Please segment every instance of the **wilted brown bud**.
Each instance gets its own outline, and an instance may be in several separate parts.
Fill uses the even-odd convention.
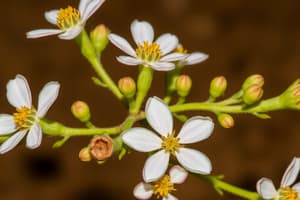
[[[89,145],[90,152],[93,157],[98,160],[104,160],[108,158],[112,155],[113,149],[113,144],[112,139],[106,136],[95,136],[91,141]]]
[[[89,148],[87,147],[83,148],[82,148],[79,153],[79,155],[78,155],[80,160],[84,162],[87,162],[91,160],[91,156],[89,150]]]

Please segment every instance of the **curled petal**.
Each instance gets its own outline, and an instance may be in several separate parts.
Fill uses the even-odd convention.
[[[174,35],[168,33],[161,35],[156,41],[160,46],[161,52],[162,50],[162,55],[164,55],[170,52],[176,48],[178,44],[178,38]]]
[[[136,57],[136,53],[135,52],[129,43],[123,38],[115,34],[109,34],[109,40],[117,47],[129,55],[133,57]]]
[[[188,174],[183,168],[178,165],[176,165],[171,168],[169,173],[170,173],[171,182],[175,184],[179,184],[183,183],[186,179],[188,175]]]
[[[38,108],[37,113],[39,117],[44,117],[51,105],[53,104],[57,97],[59,92],[60,84],[57,82],[49,82],[44,86],[39,95],[38,106]]]
[[[103,4],[105,0],[91,0],[87,1],[83,0],[81,3],[80,1],[79,10],[81,14],[81,22],[84,23],[88,20],[88,18],[96,12],[99,7]]]
[[[0,114],[0,135],[4,135],[14,132],[16,129],[16,127],[13,116],[12,115],[4,114]]]
[[[174,63],[164,62],[155,62],[150,64],[153,69],[157,71],[170,71],[174,69],[175,68],[175,64]]]
[[[179,163],[186,169],[191,172],[201,174],[210,174],[210,173],[212,169],[211,163],[207,156],[200,152],[196,150],[187,148],[180,148],[178,152],[176,152],[176,157]]]
[[[42,139],[42,133],[40,125],[37,123],[35,123],[31,128],[29,131],[29,132],[26,139],[26,146],[31,149],[34,149],[40,146]]]
[[[26,37],[28,38],[35,39],[33,38],[38,38],[52,35],[56,35],[62,33],[63,31],[59,29],[36,29],[38,30],[33,30],[26,33]]]
[[[162,100],[157,97],[153,97],[148,99],[145,110],[147,120],[151,127],[161,135],[166,137],[168,134],[172,133],[173,129],[173,119],[170,111],[168,107]]]
[[[56,19],[57,21],[57,15],[59,11],[60,10],[54,9],[56,10],[53,10],[45,12],[45,13],[44,15],[46,20],[52,24],[55,25],[57,24]]]
[[[139,199],[143,200],[150,199],[153,193],[153,187],[149,184],[143,183],[139,183],[139,184],[135,186],[133,193],[136,198]]]
[[[263,199],[275,199],[277,195],[277,192],[272,181],[270,179],[266,178],[261,178],[257,183],[256,188],[257,186],[257,191]]]
[[[161,58],[160,61],[165,62],[169,62],[181,60],[185,59],[187,56],[187,55],[180,53],[171,53]]]
[[[17,146],[20,141],[22,140],[25,135],[27,131],[28,130],[23,130],[21,131],[20,131],[16,133],[6,140],[0,147],[0,154],[3,154],[11,150],[16,146]]]
[[[147,41],[152,44],[154,36],[154,32],[152,27],[151,24],[145,21],[142,21],[134,20],[131,25],[131,32],[134,40],[137,45],[138,45]]]
[[[187,56],[184,62],[185,65],[192,65],[205,61],[208,57],[208,55],[203,53],[198,52],[194,52],[194,53],[189,54],[188,58]]]
[[[295,181],[296,180],[299,173],[300,168],[300,164],[299,159],[295,158],[294,158],[286,170],[282,178],[281,182],[281,186],[284,187],[292,185]]]
[[[142,61],[136,58],[128,56],[118,56],[117,59],[118,61],[126,65],[132,65],[130,66],[138,65],[143,63]]]
[[[69,40],[73,39],[79,35],[82,30],[83,27],[81,26],[76,26],[71,28],[70,28],[66,31],[63,33],[57,36],[61,39],[68,40]]]
[[[170,154],[165,152],[164,150],[160,150],[160,151],[150,156],[147,160],[144,167],[143,172],[143,177],[145,182],[147,183],[155,181],[162,177],[166,171],[168,166]]]
[[[149,152],[160,149],[161,147],[162,140],[154,133],[151,131],[144,128],[131,128],[123,133],[122,138],[125,143],[132,148],[137,151],[142,152]]]

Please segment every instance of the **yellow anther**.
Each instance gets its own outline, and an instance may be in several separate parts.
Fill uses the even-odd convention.
[[[176,191],[173,184],[170,179],[170,176],[166,175],[162,177],[162,178],[155,182],[154,186],[153,187],[154,194],[157,198],[158,199],[162,197],[167,197],[171,192]]]
[[[295,189],[288,187],[282,187],[284,188],[280,188],[279,191],[279,200],[300,200],[299,196],[298,198],[298,193]]]
[[[13,114],[14,118],[14,121],[17,126],[18,129],[23,129],[30,128],[33,124],[35,122],[35,118],[36,112],[34,108],[28,108],[24,106],[21,107],[16,109],[16,113]]]
[[[155,43],[150,43],[147,41],[146,41],[143,43],[138,45],[136,51],[137,56],[143,60],[150,61],[148,62],[155,61],[156,61],[160,59],[162,55],[162,53],[160,49],[160,45],[154,42]]]
[[[80,14],[79,10],[70,6],[68,6],[68,7],[64,9],[60,9],[57,15],[56,21],[57,25],[60,29],[65,30],[76,25],[77,25],[80,20]]]
[[[173,156],[178,151],[181,146],[179,143],[179,138],[175,137],[175,131],[173,131],[171,135],[170,133],[167,137],[162,137],[163,143],[162,141],[162,146],[165,151],[171,153]]]
[[[182,46],[180,45],[176,47],[175,52],[185,54],[189,53],[187,52],[189,51]]]

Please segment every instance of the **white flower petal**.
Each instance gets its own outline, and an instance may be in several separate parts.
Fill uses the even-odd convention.
[[[50,107],[54,102],[56,99],[58,95],[60,86],[58,82],[48,82],[43,88],[40,93],[39,96],[38,104],[37,115],[40,117],[44,117]]]
[[[4,114],[0,114],[0,135],[4,135],[14,132],[16,129],[16,127],[13,116],[12,115]]]
[[[80,1],[79,9],[81,12],[80,11],[81,17],[81,22],[84,23],[86,22],[88,18],[96,12],[99,7],[103,4],[105,0],[90,0],[90,1],[85,3],[84,1],[83,5]]]
[[[130,66],[138,65],[143,63],[142,61],[136,58],[128,56],[118,56],[117,59],[120,63],[122,63],[126,65],[132,65]]]
[[[184,65],[192,65],[205,61],[208,57],[208,55],[203,53],[197,52],[196,52],[189,54],[188,57],[187,56],[184,62]]]
[[[154,32],[152,27],[151,24],[145,21],[141,21],[135,20],[131,23],[131,32],[134,40],[137,45],[138,45],[147,41],[152,44],[154,36]]]
[[[162,35],[158,38],[157,38],[156,42],[160,45],[160,50],[162,51],[162,55],[164,55],[170,52],[176,48],[178,44],[178,38],[174,35],[167,33]]]
[[[123,133],[122,138],[125,143],[132,148],[137,151],[142,152],[149,152],[160,149],[161,147],[162,140],[156,134],[149,130],[144,128],[131,128]]]
[[[57,22],[57,15],[59,11],[58,9],[54,9],[56,10],[52,10],[45,12],[45,13],[44,15],[47,21],[54,25],[58,24],[57,23],[56,20]]]
[[[297,183],[291,187],[294,189],[298,192],[298,197],[300,197],[300,182]]]
[[[183,183],[186,179],[188,175],[188,174],[183,168],[178,165],[173,166],[170,170],[169,175],[170,173],[171,182],[175,184],[179,184]]]
[[[163,200],[178,200],[176,197],[170,194],[169,193],[167,197],[163,197]]]
[[[111,34],[113,33],[109,34],[109,36],[108,36],[110,41],[117,47],[129,55],[133,57],[136,57],[136,53],[135,52],[129,43],[123,38],[115,34]]]
[[[177,137],[180,138],[179,142],[180,144],[184,144],[195,143],[203,140],[208,138],[212,133],[214,126],[214,124],[212,120],[208,117],[205,117],[197,116],[191,118],[187,121],[184,124]]]
[[[31,149],[38,148],[36,147],[40,146],[42,139],[42,133],[40,125],[37,123],[35,123],[31,128],[29,131],[29,132],[26,139],[26,146]]]
[[[165,150],[160,150],[160,151],[150,156],[146,161],[143,171],[143,175],[144,181],[148,183],[151,182],[155,181],[162,177],[165,173],[168,167],[170,154],[165,152]]]
[[[73,39],[79,35],[83,28],[84,27],[77,25],[79,26],[75,26],[68,29],[63,33],[57,36],[61,39],[68,40],[69,40]]]
[[[38,38],[52,35],[56,35],[63,32],[63,30],[57,29],[36,29],[38,30],[33,30],[26,33],[26,37],[29,38]]]
[[[18,74],[15,79],[11,80],[7,83],[7,98],[10,104],[15,107],[18,108],[22,106],[27,106],[25,107],[31,108],[32,104],[31,93],[29,86],[25,77],[21,75]]]
[[[26,134],[27,130],[24,130],[20,131],[16,133],[7,139],[0,147],[0,154],[3,154],[9,151],[14,148],[14,147],[18,145],[18,143],[22,140],[25,135]]]
[[[153,193],[153,189],[152,185],[144,183],[140,182],[142,183],[139,183],[139,184],[135,186],[133,193],[136,198],[139,199],[143,200],[150,199]]]
[[[91,1],[94,1],[92,0],[80,0],[78,8],[78,11],[79,9],[81,16],[83,12],[84,13],[86,9],[86,8]]]
[[[277,192],[272,181],[270,179],[266,178],[262,178],[256,183],[257,191],[262,198],[265,199],[272,199],[276,198],[277,194]]]
[[[179,163],[186,169],[191,172],[201,174],[208,174],[211,172],[212,168],[211,163],[207,156],[200,152],[196,150],[187,148],[180,148],[178,152],[176,152],[176,157]]]
[[[159,71],[170,71],[174,69],[175,68],[175,64],[174,63],[164,62],[153,62],[155,63],[150,63],[150,65],[154,70]]]
[[[168,107],[162,100],[157,97],[153,97],[148,99],[145,110],[147,120],[151,127],[161,135],[166,137],[167,135],[172,133],[173,129],[173,120],[172,115]]]
[[[161,58],[160,61],[165,62],[169,62],[181,60],[186,58],[187,56],[186,54],[178,53],[171,53]]]
[[[295,181],[296,180],[299,173],[300,167],[300,163],[299,159],[295,158],[294,157],[292,161],[286,170],[282,178],[281,182],[281,186],[284,187],[292,185]]]

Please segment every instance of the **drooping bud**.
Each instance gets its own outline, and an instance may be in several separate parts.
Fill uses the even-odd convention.
[[[234,126],[234,120],[232,116],[228,114],[224,113],[222,113],[218,115],[218,120],[221,126],[225,128],[230,128]]]
[[[95,136],[90,142],[89,147],[91,155],[97,160],[99,160],[101,161],[111,157],[111,156],[113,152],[113,143],[112,139],[107,136]]]
[[[136,84],[134,80],[130,77],[123,77],[125,78],[121,78],[118,82],[118,86],[120,90],[127,98],[131,98],[135,95],[136,91]]]
[[[81,121],[82,122],[86,122],[90,120],[91,114],[90,116],[90,111],[89,107],[85,102],[81,101],[77,101],[73,103],[71,107],[71,111],[74,116],[75,117]]]
[[[242,86],[243,91],[244,90],[248,88],[253,85],[258,85],[256,86],[262,87],[264,84],[264,77],[262,75],[258,74],[254,74],[254,75],[249,76],[244,82]]]
[[[84,162],[87,162],[91,160],[91,158],[90,151],[88,147],[84,147],[86,148],[82,148],[79,153],[79,159]]]
[[[211,97],[216,98],[217,98],[223,95],[227,87],[227,81],[225,77],[223,76],[220,76],[216,77],[212,80],[210,84],[210,88],[209,92]]]
[[[253,104],[257,102],[262,98],[263,94],[263,90],[261,86],[257,85],[253,85],[244,90],[243,99],[244,103],[248,105],[249,105]]]
[[[105,26],[106,25],[100,24],[93,29],[90,34],[90,38],[97,53],[101,53],[106,47],[109,41],[108,39],[108,35],[110,32],[110,30]]]
[[[185,75],[181,75],[177,78],[176,82],[176,86],[177,92],[180,97],[186,97],[189,93],[191,89],[192,85],[192,81],[190,77],[191,76]]]
[[[287,108],[296,109],[300,109],[300,79],[299,79],[295,81],[280,95],[280,100]]]

